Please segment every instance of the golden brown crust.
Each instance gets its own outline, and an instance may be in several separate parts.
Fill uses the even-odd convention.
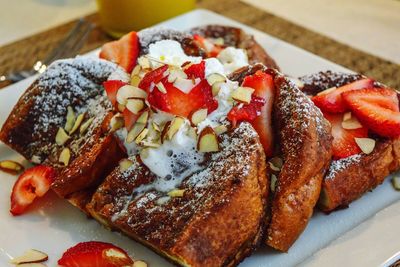
[[[274,59],[270,57],[266,51],[256,42],[253,36],[245,33],[242,29],[234,27],[219,25],[205,25],[207,26],[197,27],[190,30],[191,34],[198,34],[207,38],[224,38],[224,45],[245,49],[249,58],[249,62],[251,65],[259,63],[263,64],[269,68],[273,68],[279,70],[279,68]]]
[[[186,189],[182,198],[173,198],[161,205],[156,203],[162,196],[161,192],[149,191],[135,199],[128,196],[134,196],[135,189],[156,179],[143,164],[135,161],[132,169],[121,174],[117,168],[98,189],[88,207],[90,212],[97,220],[111,228],[120,230],[164,256],[181,265],[190,266],[234,266],[255,249],[260,240],[265,218],[268,179],[266,174],[265,157],[262,146],[250,124],[242,123],[228,138],[224,138],[222,151],[213,155],[213,160],[208,163],[206,169],[185,179],[180,188]]]
[[[386,176],[400,168],[400,143],[399,139],[392,140],[380,138],[376,140],[376,145],[374,151],[368,155],[362,153],[346,158],[332,161],[324,179],[322,186],[321,194],[318,205],[321,210],[325,212],[330,212],[336,209],[349,206],[347,205],[357,199],[367,192],[373,189],[383,182]],[[314,95],[323,90],[333,87],[338,87],[366,77],[358,74],[348,74],[328,71],[314,74],[299,78],[304,84],[303,90],[309,94]],[[375,87],[386,87],[382,84],[375,82]]]
[[[284,163],[278,178],[275,193],[273,197],[270,222],[267,235],[266,243],[278,250],[287,251],[303,231],[312,215],[314,207],[319,197],[322,179],[331,158],[331,144],[330,125],[323,117],[321,113],[313,104],[297,87],[279,74],[275,79],[275,84],[277,89],[276,96],[275,118],[283,156]]]

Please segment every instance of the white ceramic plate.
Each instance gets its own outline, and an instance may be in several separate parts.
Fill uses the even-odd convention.
[[[127,250],[134,258],[143,259],[153,266],[171,266],[170,264],[146,248],[117,233],[112,233],[104,229],[95,221],[88,218],[65,201],[57,198],[52,192],[36,203],[29,213],[19,217],[12,217],[8,212],[10,204],[9,200],[10,192],[16,177],[1,173],[0,178],[0,266],[9,266],[8,262],[10,257],[20,255],[24,250],[32,248],[41,250],[49,254],[48,266],[56,266],[56,262],[66,249],[82,241],[98,240],[113,243]],[[316,212],[306,230],[288,253],[278,253],[266,248],[262,248],[244,261],[240,266],[291,266],[299,264],[308,258],[307,265],[315,265],[319,261],[329,261],[325,266],[335,266],[347,255],[338,255],[338,250],[328,251],[333,246],[328,246],[320,256],[321,252],[310,258],[309,257],[348,231],[400,198],[400,194],[392,189],[387,180],[382,186],[352,204],[350,209],[338,211],[328,216]],[[223,24],[241,27],[249,33],[254,35],[257,40],[279,64],[283,72],[293,76],[298,76],[323,70],[350,71],[342,67],[256,30],[211,12],[203,10],[196,10],[160,24],[161,26],[185,29],[211,23]],[[0,91],[0,126],[4,122],[10,111],[22,93],[35,78],[31,77]],[[374,241],[378,248],[373,257],[377,263],[381,263],[392,254],[384,249],[387,242]],[[0,159],[13,159],[17,161],[26,163],[21,156],[12,151],[3,144],[0,144]],[[355,240],[358,251],[367,252],[362,250],[363,244],[357,242],[357,238],[366,234],[362,231],[351,240]],[[371,229],[380,229],[379,225]],[[349,260],[355,259],[349,256]],[[342,248],[340,243],[337,247]],[[356,262],[366,262],[362,260]]]

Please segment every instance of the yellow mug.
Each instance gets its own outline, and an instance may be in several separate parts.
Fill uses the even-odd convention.
[[[105,31],[113,37],[118,38],[127,33],[133,30],[137,31],[150,26],[167,19],[191,10],[195,8],[195,0],[97,0],[98,11],[101,23]]]

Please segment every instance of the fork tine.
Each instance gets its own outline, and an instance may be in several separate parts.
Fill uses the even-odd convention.
[[[75,37],[81,28],[86,22],[83,18],[80,18],[74,27],[62,41],[54,48],[51,52],[42,62],[44,65],[48,65],[53,61],[58,58],[59,58],[59,55],[65,48],[72,39],[73,41]]]

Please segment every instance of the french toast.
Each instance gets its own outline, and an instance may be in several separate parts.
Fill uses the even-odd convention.
[[[323,182],[321,194],[318,207],[325,212],[330,212],[340,208],[346,207],[353,201],[357,199],[367,192],[372,190],[384,181],[389,174],[399,170],[400,166],[400,140],[398,137],[390,138],[380,136],[373,133],[369,135],[376,141],[375,146],[372,151],[368,154],[361,152],[351,153],[354,155],[346,156],[341,158],[333,159],[327,172]],[[300,79],[304,84],[303,91],[312,96],[320,95],[325,90],[329,90],[329,88],[339,88],[368,78],[358,74],[349,74],[328,71],[302,77]],[[370,80],[371,86],[382,89],[386,88],[383,84]]]

